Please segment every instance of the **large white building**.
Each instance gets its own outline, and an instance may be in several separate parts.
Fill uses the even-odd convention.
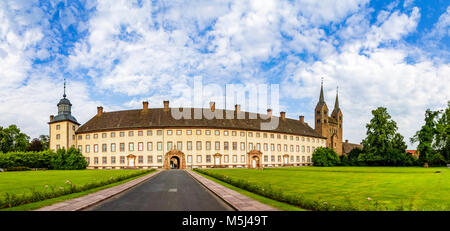
[[[164,101],[164,108],[148,108],[148,102],[143,102],[143,109],[109,112],[104,112],[102,107],[98,107],[98,113],[87,122],[81,126],[71,114],[71,104],[64,93],[64,98],[58,103],[58,116],[50,116],[49,128],[50,132],[50,148],[54,150],[72,147],[78,148],[86,158],[91,169],[150,168],[209,168],[213,167],[234,168],[251,168],[312,165],[311,158],[313,152],[317,147],[326,147],[326,138],[320,135],[305,122],[303,115],[297,120],[286,118],[284,112],[280,113],[278,126],[271,130],[260,130],[260,124],[274,118],[269,108],[267,114],[258,114],[240,111],[240,105],[236,105],[235,110],[223,110],[215,109],[215,103],[210,103],[211,107],[207,109],[201,109],[217,115],[222,114],[224,119],[176,119],[172,117],[168,101]],[[234,119],[226,119],[226,113],[235,114]],[[198,109],[191,108],[191,116]]]

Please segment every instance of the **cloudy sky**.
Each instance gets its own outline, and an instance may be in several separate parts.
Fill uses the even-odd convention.
[[[447,0],[399,0],[395,1],[343,0],[291,0],[219,1],[209,0],[191,1],[144,1],[56,1],[4,0],[0,3],[0,126],[17,125],[33,138],[48,133],[49,114],[57,114],[57,104],[63,93],[63,78],[68,80],[67,94],[73,105],[73,114],[82,124],[95,115],[97,106],[102,105],[106,111],[140,108],[142,100],[148,100],[151,107],[162,107],[162,101],[167,99],[175,103],[184,101],[183,89],[192,86],[194,77],[202,77],[204,84],[280,84],[280,110],[287,111],[287,117],[296,118],[302,113],[309,124],[313,124],[313,110],[319,96],[320,80],[324,76],[324,89],[328,107],[333,108],[337,85],[339,89],[340,105],[344,115],[344,138],[358,144],[365,136],[365,124],[371,119],[371,110],[381,106],[385,106],[398,124],[400,132],[408,139],[423,125],[424,110],[444,108],[450,97],[450,6]],[[223,103],[217,102],[218,108],[223,108]]]

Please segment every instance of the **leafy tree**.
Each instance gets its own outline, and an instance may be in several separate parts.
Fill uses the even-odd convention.
[[[312,161],[314,164],[314,166],[326,166],[324,167],[331,166],[335,166],[340,164],[340,159],[337,154],[333,149],[326,147],[320,147],[316,149],[312,155]]]
[[[425,114],[425,124],[421,128],[411,139],[411,143],[419,142],[417,149],[419,153],[419,161],[425,166],[423,167],[428,167],[432,157],[436,153],[432,146],[433,145],[433,141],[437,132],[436,126],[437,124],[436,118],[438,117],[439,111],[432,111],[428,109]]]
[[[4,153],[15,151],[25,151],[29,145],[29,141],[30,137],[25,134],[20,132],[20,129],[15,125],[11,125],[7,128],[0,127],[0,151]]]
[[[63,148],[58,150],[52,161],[52,168],[58,170],[74,170],[85,169],[88,165],[84,157],[79,150],[72,147],[67,150],[67,151]]]
[[[447,109],[441,112],[442,116],[438,119],[436,126],[436,138],[434,148],[439,151],[446,161],[450,163],[450,102],[449,100]]]
[[[380,107],[372,111],[373,118],[371,120],[366,126],[367,130],[367,137],[362,141],[363,147],[363,154],[358,156],[358,162],[362,164],[379,166],[380,165],[392,165],[396,166],[402,164],[401,160],[405,158],[406,152],[406,145],[401,134],[397,133],[398,128],[396,122],[392,120],[390,115],[388,114],[387,109],[383,107]]]
[[[42,144],[43,148],[43,150],[45,150],[49,149],[49,136],[47,135],[40,135],[39,138]]]
[[[43,149],[43,145],[40,139],[36,138],[32,140],[29,145],[27,149],[27,151],[37,152],[45,150]]]

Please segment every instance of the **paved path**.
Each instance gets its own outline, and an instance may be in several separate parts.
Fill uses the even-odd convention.
[[[226,187],[221,185],[198,174],[190,170],[185,170],[190,174],[198,181],[210,190],[229,204],[239,211],[277,211],[277,209],[265,204],[259,202],[253,199],[239,193]]]
[[[151,179],[129,190],[84,210],[105,211],[229,211],[234,209],[228,205],[196,181],[183,170],[168,170],[163,172]]]
[[[93,193],[77,198],[58,203],[48,206],[35,210],[36,211],[77,211],[93,205],[99,202],[118,194],[131,188],[161,173],[158,169],[157,171],[141,177],[135,179],[119,185]]]

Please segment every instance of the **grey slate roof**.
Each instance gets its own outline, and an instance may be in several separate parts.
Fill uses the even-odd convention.
[[[261,130],[261,123],[266,123],[270,121],[262,119],[256,113],[242,112],[245,116],[245,119],[226,119],[226,110],[217,109],[215,113],[223,113],[223,119],[207,119],[203,117],[202,119],[177,119],[173,118],[170,111],[166,111],[162,108],[152,108],[147,111],[139,110],[132,110],[109,112],[103,112],[102,115],[96,115],[80,127],[76,132],[77,134],[82,133],[106,131],[111,130],[134,129],[138,129],[180,127],[217,128],[226,129],[235,129],[273,132],[293,134],[320,138],[324,138],[317,133],[308,125],[297,120],[287,118],[283,120],[279,117],[279,126],[271,130]],[[194,118],[194,108],[189,108],[192,118]],[[233,115],[236,115],[234,111],[228,110],[227,111]],[[257,119],[250,119],[250,116],[256,116]],[[264,113],[262,116],[266,116]]]

